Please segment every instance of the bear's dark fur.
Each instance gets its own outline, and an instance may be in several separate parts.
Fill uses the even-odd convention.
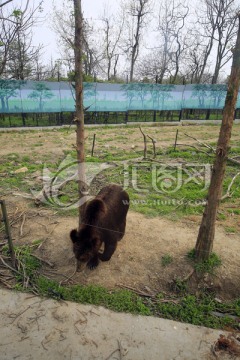
[[[87,263],[88,268],[93,269],[97,267],[99,263],[99,259],[103,261],[109,261],[117,246],[117,242],[124,236],[126,223],[126,218],[129,207],[129,196],[120,186],[112,184],[103,188],[94,199],[87,202],[82,206],[81,213],[81,219],[82,223],[78,232],[76,229],[70,232],[70,237],[73,243],[73,251],[78,262],[79,263]],[[98,253],[103,242],[104,244],[104,249],[103,253]]]

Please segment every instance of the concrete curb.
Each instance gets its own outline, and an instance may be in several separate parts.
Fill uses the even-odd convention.
[[[117,124],[85,124],[86,129],[87,128],[93,128],[97,127],[101,128],[101,127],[105,128],[110,127],[129,127],[138,125],[143,126],[151,126],[155,127],[162,126],[174,126],[197,125],[219,125],[221,124],[221,120],[182,120],[178,122],[173,121],[171,122],[130,122],[126,124],[125,123]],[[38,131],[53,130],[57,130],[70,127],[70,125],[62,125],[61,126],[57,126],[35,127],[18,127],[0,128],[0,132],[4,132],[25,131]],[[240,119],[235,119],[233,124],[240,124]],[[71,125],[71,128],[74,128],[74,125]]]

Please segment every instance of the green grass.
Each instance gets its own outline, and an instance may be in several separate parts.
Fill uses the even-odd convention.
[[[204,184],[201,180],[199,184],[187,181],[187,174],[178,169],[174,169],[171,167],[166,168],[162,174],[158,183],[155,182],[158,181],[157,174],[158,168],[152,167],[150,164],[137,165],[139,166],[130,165],[127,170],[127,174],[129,185],[127,189],[131,200],[130,205],[133,210],[140,212],[148,216],[160,216],[164,215],[169,216],[175,215],[179,216],[190,214],[201,214],[203,208],[201,204],[205,198],[207,193],[207,189],[204,189]],[[117,168],[115,169],[107,170],[106,175],[110,181],[118,182],[123,185],[123,168]],[[182,180],[178,178],[178,171],[181,171]]]
[[[26,156],[20,157],[22,156],[14,154],[10,154],[1,158],[0,169],[0,190],[10,189],[14,190],[15,189],[25,192],[27,191],[30,192],[30,187],[26,179],[28,180],[31,179],[32,174],[37,171],[41,171],[44,165],[40,164],[36,164],[34,160],[30,156]],[[15,171],[26,166],[28,170],[23,173],[15,173]],[[39,187],[40,189],[40,184]]]
[[[149,316],[149,315],[158,316],[165,318],[213,328],[223,328],[227,326],[237,329],[239,324],[236,318],[227,316],[229,315],[240,316],[240,299],[230,302],[220,303],[211,296],[202,293],[198,296],[194,296],[187,293],[187,285],[179,280],[175,280],[177,296],[172,296],[165,299],[162,293],[157,294],[154,298],[142,297],[132,291],[123,289],[115,290],[109,290],[101,286],[95,285],[82,285],[64,286],[53,280],[47,278],[41,274],[41,262],[32,255],[33,248],[39,244],[39,240],[35,240],[34,246],[23,245],[15,248],[16,256],[21,265],[17,274],[13,273],[16,279],[15,290],[31,292],[33,288],[39,295],[58,300],[74,301],[74,302],[99,306],[103,306],[114,311]],[[164,267],[173,260],[169,254],[163,257]],[[214,310],[227,315],[218,317],[213,315]],[[8,249],[5,245],[1,251],[8,256]],[[29,278],[28,287],[23,286],[27,276]]]
[[[173,259],[171,255],[167,254],[163,256],[162,255],[161,262],[162,266],[165,267],[172,263],[173,261]]]
[[[195,249],[192,249],[192,250],[188,252],[187,256],[190,260],[194,262],[194,267],[197,273],[202,273],[200,274],[207,273],[213,274],[215,269],[221,265],[221,259],[213,252],[210,254],[209,259],[200,261],[196,261],[196,256]]]
[[[240,215],[240,209],[236,209],[232,208],[234,209],[228,209],[228,212],[232,214],[239,215]]]
[[[224,304],[222,303],[220,304],[215,300],[211,297],[205,295],[197,298],[196,296],[190,295],[185,296],[174,300],[180,301],[177,303],[161,303],[161,301],[155,305],[155,310],[158,315],[165,318],[184,322],[213,328],[223,328],[226,326],[230,326],[238,328],[237,320],[238,319],[234,320],[228,316],[221,317],[217,317],[212,314],[212,312],[217,311],[223,313],[234,314],[235,316],[239,316],[240,308],[240,300],[236,300],[235,302]]]
[[[231,234],[235,234],[237,231],[238,230],[234,227],[228,227],[230,226],[226,227],[225,228],[226,233]]]
[[[18,272],[14,273],[16,281],[15,289],[20,290],[25,290],[25,282],[27,278],[30,289],[38,275],[38,271],[41,267],[41,262],[36,258],[32,255],[32,251],[33,247],[38,245],[40,241],[35,241],[35,245],[29,246],[30,245],[16,246],[14,248],[15,256],[17,260],[18,268]],[[5,245],[1,248],[4,255],[10,255],[9,252],[8,247],[9,246]]]
[[[117,311],[126,312],[130,312],[136,314],[147,315],[151,315],[151,310],[146,306],[141,298],[135,294],[127,290],[115,290],[110,291],[100,286],[95,285],[81,286],[83,285],[67,286],[60,286],[57,282],[48,280],[44,277],[40,276],[36,281],[36,285],[38,288],[41,295],[43,295],[57,298],[81,303],[86,304],[91,304],[100,306],[104,306],[110,309]]]
[[[86,161],[98,163],[107,162],[115,162],[117,166],[105,170],[101,172],[100,177],[99,188],[105,184],[111,182],[127,185],[126,188],[130,196],[131,201],[130,206],[132,210],[139,212],[149,217],[164,216],[174,219],[178,219],[183,216],[203,214],[203,204],[207,194],[207,187],[205,187],[204,174],[205,164],[211,164],[212,159],[202,153],[198,153],[188,149],[175,151],[170,147],[164,152],[159,150],[157,158],[163,164],[146,162],[135,163],[133,158],[141,158],[143,151],[133,151],[129,152],[117,149],[105,149],[96,156],[92,157],[87,153]],[[0,177],[0,186],[3,190],[12,188],[25,192],[30,192],[31,187],[25,179],[32,180],[30,175],[36,171],[42,171],[44,165],[36,163],[36,154],[26,155],[21,156],[15,153],[2,157],[0,165],[0,173],[4,173],[5,176]],[[59,199],[63,205],[74,202],[78,195],[78,190],[77,183],[73,181],[65,186],[60,195]],[[227,168],[223,186],[223,194],[225,194],[231,181],[237,170],[235,166],[230,165]],[[236,201],[240,198],[240,177],[237,177],[231,189],[232,193],[231,199],[225,199],[224,203]],[[50,170],[54,173],[58,168],[64,158],[59,158],[54,161],[47,156],[43,161]],[[74,159],[76,158],[76,150],[64,150],[64,156],[69,155]],[[25,166],[28,168],[28,172],[21,174],[14,174],[15,170]],[[197,181],[189,177],[194,171],[199,169],[201,176],[197,177]],[[182,160],[186,161],[190,164],[194,164],[197,166],[192,166],[181,165]],[[228,213],[222,215],[218,214],[218,219],[225,220]],[[35,190],[40,190],[42,185],[36,182]],[[127,168],[122,165],[121,161],[128,160]],[[128,183],[124,182],[124,173],[126,176]],[[66,214],[67,210],[62,212],[59,208],[59,213]],[[234,152],[240,151],[238,147],[235,147]],[[238,210],[236,208],[233,213],[238,214]],[[176,164],[169,167],[169,162]]]
[[[162,302],[163,295],[159,294],[154,301],[139,296],[128,290],[108,290],[100,286],[95,285],[81,286],[83,285],[67,286],[61,286],[57,283],[49,280],[43,277],[39,277],[36,284],[40,290],[40,294],[45,296],[93,305],[103,306],[115,311],[126,312],[142,315],[151,315],[160,316],[168,319],[177,320],[193,324],[216,328],[221,328],[228,325],[229,326],[237,327],[237,321],[227,316],[219,318],[211,314],[212,311],[219,311],[229,313],[238,316],[240,315],[240,299],[230,303],[220,304],[211,297],[205,295],[198,298],[192,295],[188,295],[178,298],[173,297],[167,302]]]
[[[217,219],[220,220],[226,220],[227,218],[227,216],[226,215],[222,213],[218,213],[217,215]]]

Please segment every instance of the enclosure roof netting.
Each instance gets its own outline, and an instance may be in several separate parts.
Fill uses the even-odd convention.
[[[86,111],[101,112],[125,112],[131,110],[178,110],[190,108],[193,109],[223,109],[227,90],[226,85],[222,84],[211,85],[207,84],[180,85],[166,84],[128,83],[122,84],[100,83],[84,83],[84,106]],[[75,91],[73,83],[61,82],[6,80],[0,79],[0,113],[31,113],[75,111]],[[238,97],[237,107],[240,107],[240,97]]]

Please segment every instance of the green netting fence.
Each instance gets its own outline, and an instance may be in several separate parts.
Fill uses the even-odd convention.
[[[150,110],[172,110],[193,109],[223,109],[226,95],[227,87],[225,84],[210,85],[206,84],[185,85],[129,83],[123,84],[95,83],[84,83],[84,105],[86,111],[95,112],[123,112],[135,110],[145,111]],[[65,82],[26,81],[10,80],[0,80],[0,113],[49,113],[72,112],[75,110],[74,88],[72,84]],[[240,97],[239,95],[236,108],[240,108]]]

